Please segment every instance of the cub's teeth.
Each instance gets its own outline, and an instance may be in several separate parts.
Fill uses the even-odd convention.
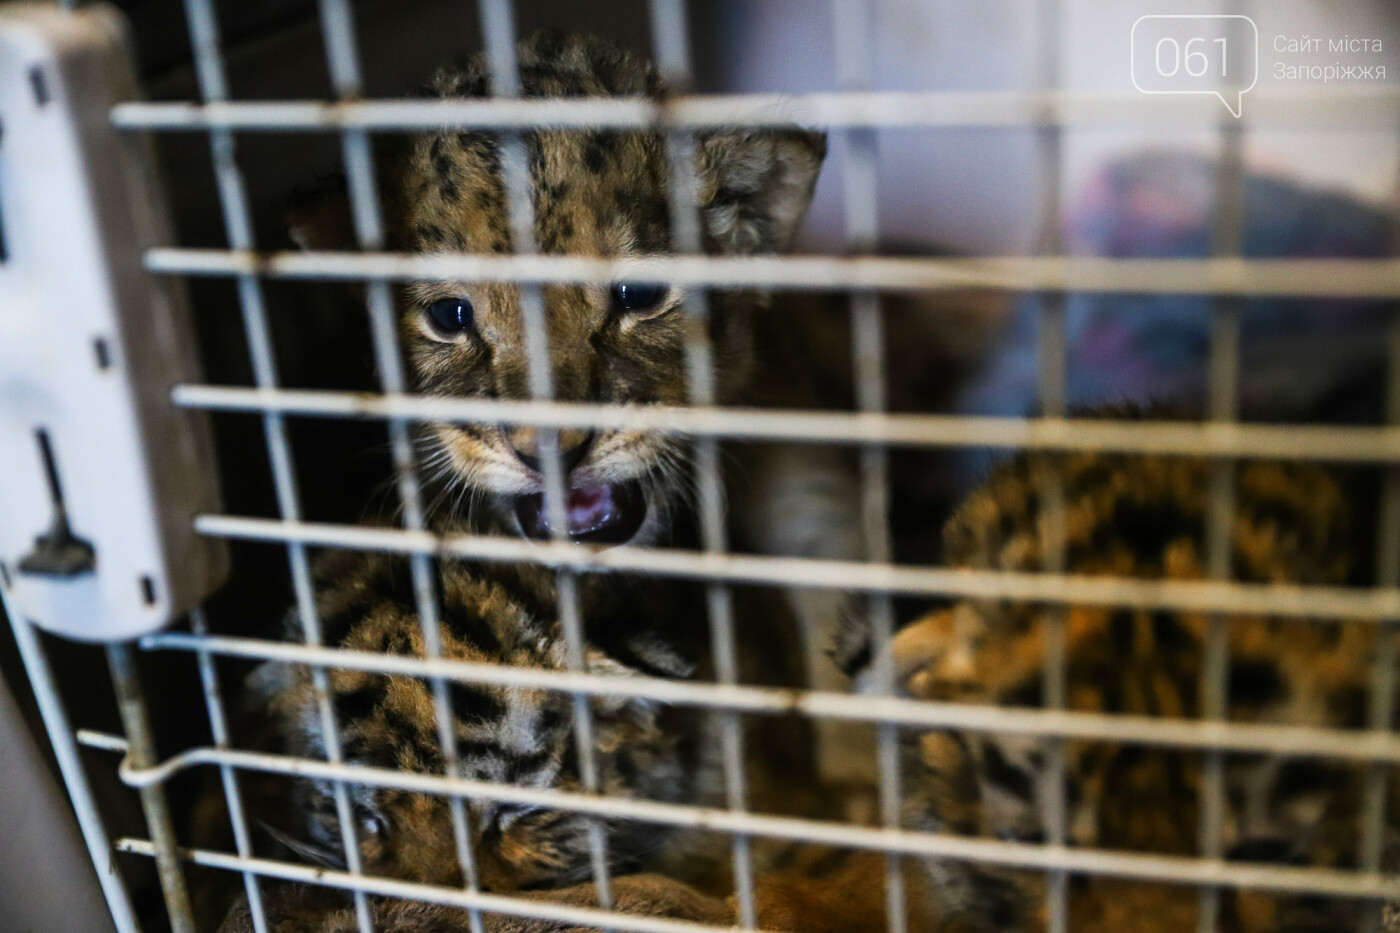
[[[568,491],[565,504],[565,514],[571,539],[590,543],[619,544],[631,539],[644,522],[648,506],[638,482],[627,483],[575,488]],[[551,537],[552,529],[546,511],[543,494],[536,493],[516,499],[516,513],[521,529],[529,538],[543,539]]]

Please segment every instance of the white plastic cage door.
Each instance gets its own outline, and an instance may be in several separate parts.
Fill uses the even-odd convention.
[[[192,607],[225,577],[223,547],[192,532],[193,515],[218,508],[210,439],[201,417],[171,405],[170,388],[197,375],[179,283],[152,277],[141,265],[144,249],[170,240],[145,138],[114,132],[108,114],[114,104],[135,97],[136,84],[120,20],[113,10],[98,7],[70,14],[36,3],[0,7],[0,404],[0,576],[11,611],[54,633],[86,640],[118,640],[151,632]]]

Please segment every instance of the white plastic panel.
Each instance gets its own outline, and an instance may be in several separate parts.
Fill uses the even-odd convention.
[[[224,578],[226,557],[218,545],[193,534],[193,515],[218,508],[210,441],[204,421],[172,407],[169,390],[177,382],[198,377],[179,283],[153,278],[142,267],[142,250],[170,240],[145,138],[113,130],[107,113],[112,105],[134,97],[136,86],[119,18],[100,6],[74,15],[39,3],[0,6],[0,340],[0,578],[14,607],[43,629],[83,640],[119,640],[155,631],[199,601]]]

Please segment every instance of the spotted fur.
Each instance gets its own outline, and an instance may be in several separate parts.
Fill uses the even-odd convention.
[[[1067,708],[1078,712],[1189,720],[1201,718],[1205,644],[1211,621],[1207,614],[1074,606],[1061,610],[1020,602],[967,599],[931,613],[898,633],[892,649],[898,680],[911,695],[960,703],[1032,708],[1044,706],[1045,649],[1052,619],[1064,621]],[[1071,574],[1177,580],[1204,579],[1212,467],[1200,460],[1087,454],[1023,456],[1001,467],[963,503],[945,529],[946,558],[953,568],[1029,572],[1044,570],[1053,531],[1042,503],[1053,477],[1064,480],[1064,563]],[[1355,729],[1364,726],[1377,629],[1367,622],[1228,617],[1228,719]],[[1068,845],[1183,857],[1199,853],[1203,754],[1143,745],[1072,741],[1063,745]],[[1227,754],[1222,849],[1229,860],[1339,867],[1356,865],[1364,768],[1326,759]],[[1031,842],[1047,838],[1041,815],[1050,784],[1051,747],[1041,739],[965,732],[937,732],[907,737],[906,818],[913,827]],[[1312,465],[1245,462],[1236,467],[1230,539],[1232,576],[1243,581],[1284,585],[1345,586],[1368,556],[1358,551],[1342,483],[1336,474]],[[1196,928],[1197,892],[1191,888],[1085,876],[1070,883],[1070,929],[1080,933],[1125,930],[1165,933]],[[1033,930],[1043,925],[1044,877],[941,861],[926,864],[940,896],[977,930]],[[1224,891],[1220,929],[1234,933],[1308,933],[1354,928],[1360,916],[1354,902]]]
[[[663,135],[652,131],[542,129],[522,133],[534,219],[533,244],[515,243],[509,218],[500,141],[494,134],[476,131],[428,133],[388,142],[378,156],[389,248],[421,253],[501,254],[535,247],[542,253],[627,259],[673,252],[668,190],[671,174]],[[685,290],[669,286],[659,304],[644,313],[617,313],[607,286],[562,284],[543,287],[554,396],[562,400],[636,404],[685,404],[690,396],[685,363],[686,316],[680,312]],[[706,131],[697,136],[693,181],[701,211],[704,248],[710,254],[745,255],[780,251],[788,246],[806,210],[826,148],[823,135],[790,128]],[[520,288],[517,284],[459,281],[417,281],[398,291],[401,323],[415,391],[429,395],[519,399],[531,397]],[[542,491],[542,477],[511,451],[536,452],[533,428],[439,423],[425,437],[425,462],[437,485],[437,514],[459,521],[457,502],[477,502],[472,518],[493,529],[518,532],[510,497]],[[542,31],[518,46],[521,92],[525,97],[661,97],[666,90],[651,63],[593,38]],[[652,543],[666,534],[686,480],[685,451],[673,438],[636,431],[607,431],[591,439],[570,480],[576,486],[642,482],[648,500],[649,518],[633,540]],[[711,290],[707,323],[714,351],[715,383],[721,402],[741,397],[753,364],[749,316],[768,299],[756,290]],[[291,234],[305,248],[355,248],[342,192],[308,199],[291,217]],[[491,90],[485,59],[479,56],[434,77],[427,93],[446,99],[482,97]],[[441,298],[469,298],[476,316],[472,333],[442,334],[431,324],[426,308]],[[564,431],[559,442],[566,449],[584,445],[584,432]]]
[[[451,683],[447,696],[460,777],[515,786],[578,792],[582,789],[571,698],[553,691]],[[592,744],[601,792],[608,796],[722,807],[717,737],[703,713],[607,695],[592,700]],[[437,568],[442,656],[464,662],[540,670],[567,670],[567,650],[551,604],[534,597],[515,568],[446,561]],[[567,811],[522,809],[467,795],[465,801],[478,880],[485,892],[596,907],[587,819]],[[327,682],[342,756],[353,765],[413,775],[446,773],[431,684],[419,678],[334,669]],[[709,879],[712,857],[728,855],[714,840],[635,821],[603,820],[618,911],[729,926],[739,918],[735,898],[703,893],[680,878]],[[317,614],[325,643],[344,650],[418,659],[428,655],[413,602],[411,570],[401,557],[345,552],[316,562]],[[639,582],[621,594],[610,588],[582,587],[591,672],[620,678],[689,676],[697,652],[674,634],[702,630],[694,612],[704,601],[672,584],[653,589]],[[458,889],[466,878],[457,857],[452,814],[444,797],[354,783],[346,785],[362,867],[365,874]],[[839,933],[883,927],[882,858],[868,852],[818,875],[776,871],[759,877],[756,902],[763,928],[802,933]],[[315,683],[308,669],[270,662],[257,669],[250,681],[284,753],[314,759],[327,755]],[[333,784],[318,780],[296,780],[284,815],[266,826],[291,853],[276,853],[339,871],[347,868]],[[356,928],[355,913],[342,892],[288,885],[267,895],[273,933],[335,933]],[[403,933],[456,933],[473,929],[468,914],[457,907],[373,899],[375,929]],[[563,933],[584,927],[496,916],[487,918],[486,933]],[[239,901],[228,914],[220,933],[249,933],[253,925],[246,901]],[[625,874],[641,870],[668,870],[672,876]],[[910,877],[910,891],[919,891],[920,878]],[[301,625],[290,619],[293,639]]]
[[[387,248],[422,253],[502,254],[520,250],[626,259],[672,252],[668,192],[671,175],[664,138],[656,132],[542,129],[521,134],[534,218],[531,243],[516,243],[508,216],[501,140],[479,131],[425,133],[387,141],[376,152]],[[643,313],[619,313],[606,286],[558,285],[542,289],[553,394],[567,401],[678,405],[688,399],[682,288],[667,287],[659,304]],[[413,391],[428,395],[517,399],[531,396],[520,287],[480,282],[416,281],[395,293]],[[805,212],[824,152],[822,135],[784,128],[706,132],[697,136],[693,171],[706,252],[733,256],[785,249]],[[540,567],[441,561],[436,568],[444,657],[481,663],[559,670],[568,667],[553,571]],[[455,684],[448,688],[461,777],[539,788],[579,790],[582,784],[571,698],[557,693]],[[591,671],[618,676],[685,677],[694,670],[694,638],[704,639],[703,599],[687,584],[590,575],[577,580]],[[520,427],[437,423],[428,427],[423,449],[434,526],[519,534],[518,499],[542,491],[534,431]],[[609,795],[696,803],[714,800],[706,717],[641,701],[602,696],[592,701],[599,790]],[[412,773],[445,773],[430,683],[335,669],[328,678],[342,752],[349,763]],[[318,614],[324,642],[343,649],[418,657],[427,656],[407,563],[378,555],[342,555],[317,563]],[[587,820],[567,812],[517,809],[473,799],[468,807],[479,880],[490,891],[567,887],[591,869]],[[443,885],[462,884],[448,805],[443,798],[356,785],[350,792],[360,859],[368,873]],[[631,541],[686,540],[689,523],[683,501],[687,450],[673,438],[635,432],[601,432],[595,437],[564,431],[560,446],[586,449],[568,476],[572,489],[637,482],[646,498],[646,520]],[[661,96],[666,91],[650,63],[594,39],[545,32],[519,45],[521,91],[526,97]],[[252,679],[283,752],[314,758],[326,754],[314,683],[308,671],[267,664]],[[767,301],[761,291],[711,291],[707,321],[720,400],[739,398],[752,366],[748,316]],[[345,865],[332,785],[301,780],[294,791],[292,812],[274,830],[300,857],[334,867]],[[333,185],[293,209],[290,233],[306,249],[355,248],[344,191]],[[672,846],[674,833],[636,822],[603,821],[613,871],[655,864]],[[442,98],[481,97],[491,91],[481,56],[434,76],[427,93]],[[467,299],[474,311],[471,329],[450,335],[433,326],[427,309],[442,298]]]
[[[579,791],[582,786],[570,696],[554,691],[451,683],[447,688],[460,777],[525,787]],[[448,561],[438,568],[442,657],[475,663],[559,671],[568,669],[567,651],[553,604],[538,601],[510,568],[496,569]],[[591,704],[600,790],[610,795],[674,801],[708,799],[717,785],[702,758],[704,724],[685,711],[620,697],[597,697]],[[445,774],[432,687],[421,679],[336,669],[328,677],[342,755],[352,764],[415,774]],[[385,555],[343,554],[318,562],[318,613],[326,642],[345,650],[421,658],[428,656],[406,561]],[[474,800],[468,805],[480,881],[491,891],[566,885],[584,878],[590,870],[588,823],[581,815]],[[361,857],[370,874],[437,884],[463,883],[446,798],[356,784],[350,793]],[[586,660],[591,672],[612,676],[686,677],[694,667],[679,643],[661,637],[670,625],[683,632],[701,628],[640,584],[625,594],[584,587],[591,644]],[[313,680],[306,669],[267,664],[253,678],[285,753],[323,759],[327,752]],[[344,865],[333,787],[325,781],[298,781],[284,838],[303,856],[334,866]],[[606,821],[610,857],[619,872],[636,867],[641,856],[660,857],[671,836],[664,829],[636,822]]]

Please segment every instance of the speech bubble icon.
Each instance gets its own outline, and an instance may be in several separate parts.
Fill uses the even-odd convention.
[[[1217,96],[1236,119],[1242,115],[1243,95],[1255,87],[1258,80],[1258,30],[1253,20],[1247,16],[1235,14],[1160,14],[1142,16],[1133,23],[1130,41],[1130,68],[1133,87],[1145,94],[1203,94]]]

